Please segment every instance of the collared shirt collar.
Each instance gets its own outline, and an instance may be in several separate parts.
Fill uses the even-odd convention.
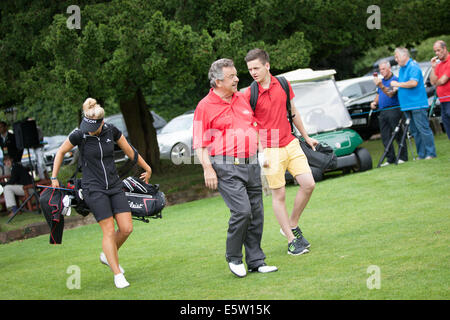
[[[411,58],[409,58],[409,59],[405,65],[404,67],[407,67],[412,63],[413,59]]]
[[[391,70],[390,75],[388,78],[382,78],[386,81],[390,79],[394,76],[393,72]]]
[[[268,88],[267,89],[263,88],[261,84],[259,82],[258,84],[259,88],[259,92],[262,92],[270,90],[273,86],[275,86],[279,85],[279,83],[276,79],[271,73],[270,75],[270,83]]]
[[[236,97],[236,93],[233,94],[230,102],[228,102],[224,100],[213,91],[213,87],[212,89],[211,87],[208,95],[211,100],[215,103],[230,104],[234,101]]]

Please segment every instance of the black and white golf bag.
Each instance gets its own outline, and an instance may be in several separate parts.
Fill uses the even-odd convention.
[[[123,187],[134,219],[149,222],[145,217],[158,218],[162,218],[161,213],[166,204],[165,194],[159,190],[159,185],[146,184],[145,182],[137,178],[129,177],[123,180]]]

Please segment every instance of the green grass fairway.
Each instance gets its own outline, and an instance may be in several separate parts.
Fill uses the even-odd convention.
[[[229,212],[220,196],[168,207],[163,211],[163,220],[152,220],[148,225],[135,220],[133,233],[119,253],[121,263],[131,287],[121,290],[114,288],[112,271],[98,261],[101,248],[101,229],[96,224],[65,231],[62,245],[54,246],[48,244],[48,235],[26,240],[0,245],[0,299],[210,299],[408,299],[450,299],[450,293],[450,218],[450,143],[445,135],[436,136],[438,158],[431,160],[413,161],[397,166],[392,166],[326,180],[319,183],[300,221],[305,236],[311,243],[311,253],[295,257],[287,254],[287,241],[279,234],[279,228],[273,213],[270,197],[264,197],[265,221],[262,245],[269,264],[278,266],[279,271],[271,274],[250,274],[241,280],[230,273],[224,256],[227,225]],[[79,267],[81,289],[68,289],[72,275],[66,272],[72,266]],[[372,265],[380,272],[380,288],[369,289],[373,275]],[[298,186],[288,186],[287,201],[290,210]],[[373,156],[375,165],[380,156]]]

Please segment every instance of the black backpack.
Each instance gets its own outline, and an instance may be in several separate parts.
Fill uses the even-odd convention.
[[[300,145],[308,160],[308,164],[312,167],[319,168],[322,172],[328,169],[332,169],[336,168],[337,162],[337,158],[333,151],[331,147],[325,144],[320,143],[316,146],[315,151],[311,148],[311,146],[304,141],[304,139],[298,136],[294,129],[293,122],[293,117],[291,112],[290,95],[289,86],[287,80],[283,77],[279,76],[275,78],[279,81],[279,82],[285,92],[287,97],[286,102],[287,115],[290,125],[291,129],[291,133],[300,141]],[[259,89],[257,81],[253,81],[250,87],[251,91],[250,104],[254,112],[255,110],[259,93]]]

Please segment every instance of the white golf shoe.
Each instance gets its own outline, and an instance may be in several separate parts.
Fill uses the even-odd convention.
[[[241,278],[246,276],[246,270],[244,264],[241,262],[229,262],[228,264],[231,272],[236,275],[236,276]]]

